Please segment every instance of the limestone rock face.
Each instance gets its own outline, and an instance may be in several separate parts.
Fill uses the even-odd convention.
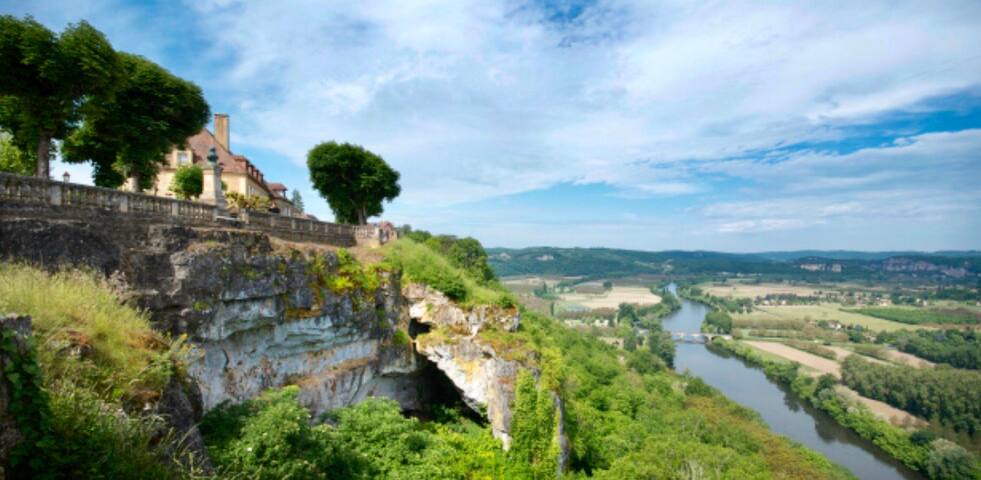
[[[485,412],[495,437],[500,438],[506,450],[510,444],[511,407],[519,365],[515,362],[499,357],[492,347],[481,342],[477,334],[484,328],[501,328],[512,332],[518,327],[519,319],[516,312],[496,307],[482,306],[467,312],[452,303],[440,293],[421,285],[408,284],[403,293],[409,304],[408,310],[411,321],[439,328],[444,335],[424,335],[416,341],[418,352],[423,355],[448,377],[460,392],[464,401],[475,411]]]

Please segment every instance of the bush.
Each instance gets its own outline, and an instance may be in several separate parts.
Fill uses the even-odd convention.
[[[196,165],[184,165],[177,168],[174,175],[170,188],[177,198],[186,200],[189,199],[195,199],[200,196],[203,191],[203,171],[201,167]]]

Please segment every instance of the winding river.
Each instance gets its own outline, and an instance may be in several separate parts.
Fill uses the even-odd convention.
[[[760,368],[747,363],[741,359],[701,344],[678,343],[674,367],[678,372],[689,371],[717,389],[731,399],[758,412],[773,431],[790,438],[826,456],[834,462],[846,468],[859,478],[872,480],[887,479],[922,479],[920,475],[906,467],[851,431],[839,425],[829,416],[802,401],[786,387],[768,379]],[[710,309],[702,304],[681,299],[682,308],[663,320],[664,330],[692,333],[698,332],[703,319]],[[675,294],[675,287],[672,283],[668,288]]]

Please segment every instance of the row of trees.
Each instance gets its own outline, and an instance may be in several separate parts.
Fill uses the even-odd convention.
[[[889,365],[867,361],[854,354],[845,359],[841,367],[843,383],[865,396],[882,401],[918,416],[936,421],[957,431],[973,436],[981,431],[981,372],[941,367],[932,369],[916,368],[903,365]]]
[[[876,343],[887,343],[893,345],[900,350],[937,363],[946,363],[957,368],[976,369],[981,368],[981,336],[977,331],[969,329],[961,330],[927,330],[921,329],[916,331],[902,330],[891,332],[881,332],[876,338]]]
[[[0,17],[0,128],[12,134],[12,143],[19,151],[17,163],[9,168],[49,178],[49,159],[55,151],[55,141],[61,141],[61,154],[66,161],[74,163],[92,162],[94,169],[94,181],[98,186],[119,187],[128,177],[141,189],[149,188],[166,153],[176,145],[181,145],[207,122],[210,111],[199,86],[174,75],[146,58],[115,50],[103,34],[86,22],[71,24],[58,35],[30,17],[21,19],[7,15]]]

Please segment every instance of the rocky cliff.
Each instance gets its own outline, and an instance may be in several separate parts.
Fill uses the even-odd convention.
[[[26,259],[51,267],[66,264],[91,266],[108,274],[126,300],[148,311],[155,328],[175,336],[186,335],[196,352],[187,370],[200,394],[187,395],[196,416],[222,402],[250,399],[266,388],[297,384],[301,389],[300,400],[316,414],[352,404],[372,395],[396,399],[406,411],[426,411],[436,396],[457,395],[475,411],[485,413],[496,435],[508,444],[509,409],[518,364],[499,358],[490,346],[481,342],[477,334],[487,328],[511,330],[517,328],[517,312],[485,307],[466,310],[452,304],[444,295],[417,285],[402,286],[397,272],[377,272],[377,282],[337,282],[344,270],[336,250],[273,241],[261,233],[227,229],[198,229],[178,226],[129,224],[103,228],[84,221],[0,220],[0,257]],[[423,332],[435,328],[440,334]]]

